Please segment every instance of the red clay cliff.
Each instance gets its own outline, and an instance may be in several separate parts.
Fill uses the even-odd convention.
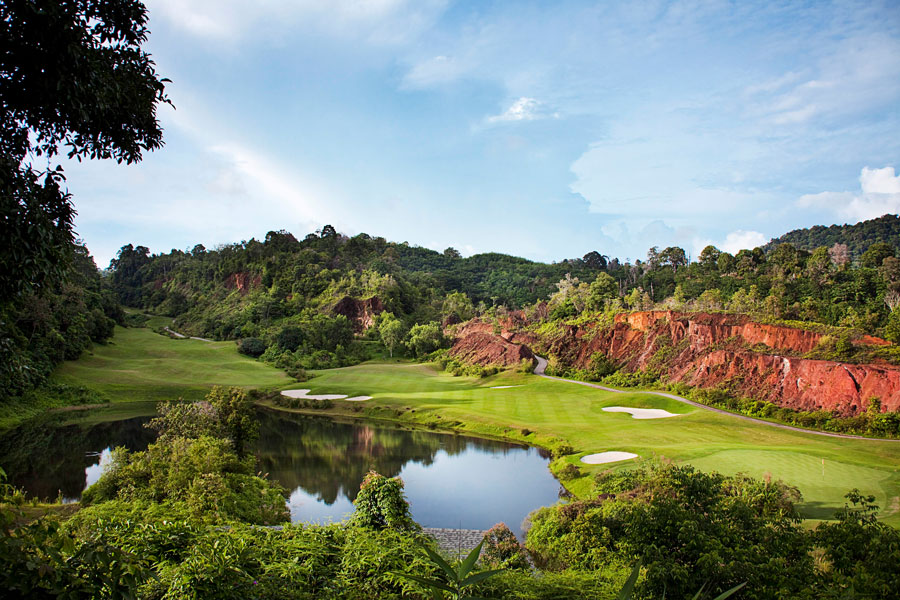
[[[740,395],[802,410],[832,410],[844,415],[853,415],[865,410],[871,397],[879,397],[884,411],[900,411],[900,368],[888,365],[862,365],[801,358],[819,343],[823,334],[794,328],[757,323],[742,315],[710,314],[689,314],[666,311],[620,313],[611,328],[566,326],[562,335],[549,342],[549,350],[567,364],[587,369],[594,353],[599,352],[627,370],[662,369],[670,380],[704,388],[725,387]],[[882,345],[888,342],[868,336],[856,343]]]

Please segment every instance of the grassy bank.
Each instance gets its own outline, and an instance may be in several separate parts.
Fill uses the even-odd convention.
[[[288,385],[293,380],[279,370],[237,353],[233,342],[206,342],[188,339],[174,340],[156,333],[148,328],[117,328],[110,344],[94,346],[93,351],[76,361],[68,361],[62,364],[53,375],[53,381],[70,385],[85,386],[97,391],[108,402],[157,401],[173,398],[201,399],[213,385],[235,385],[252,388]]]
[[[900,526],[900,443],[832,438],[778,429],[695,408],[676,401],[637,392],[616,394],[524,374],[506,373],[483,379],[448,376],[426,365],[403,363],[370,363],[321,372],[311,381],[294,387],[312,388],[313,393],[333,393],[374,396],[372,401],[357,403],[335,401],[329,409],[305,411],[390,420],[521,440],[551,448],[567,442],[576,452],[553,465],[558,469],[564,461],[576,464],[586,476],[566,483],[574,493],[588,493],[592,475],[604,469],[630,467],[635,461],[589,467],[578,460],[585,454],[610,450],[634,451],[642,461],[662,457],[725,473],[743,472],[759,477],[770,475],[796,485],[805,496],[801,510],[807,518],[826,518],[844,503],[844,494],[853,487],[876,496],[886,522]],[[602,412],[608,406],[661,408],[680,415],[669,419],[635,420],[628,414]]]

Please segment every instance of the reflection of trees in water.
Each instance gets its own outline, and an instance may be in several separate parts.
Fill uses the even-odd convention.
[[[341,494],[354,501],[359,485],[367,471],[374,470],[386,476],[396,476],[408,462],[417,462],[426,466],[431,465],[437,452],[442,449],[452,456],[472,448],[504,454],[521,446],[503,442],[436,433],[418,430],[409,431],[387,425],[374,426],[365,424],[337,422],[326,418],[267,411],[260,411],[258,415],[260,426],[260,436],[255,448],[263,472],[290,490],[300,487],[308,493],[317,495],[328,504],[333,504]]]
[[[79,498],[86,482],[85,468],[100,462],[98,453],[108,447],[124,446],[132,450],[143,450],[155,437],[155,432],[142,427],[151,417],[139,417],[130,419],[87,426],[72,425],[59,427],[57,419],[40,419],[30,421],[0,436],[0,464],[7,473],[10,483],[27,491],[30,495],[45,499],[53,499],[61,492],[65,498]]]
[[[523,446],[503,442],[416,430],[410,431],[384,424],[375,426],[357,423],[336,422],[330,419],[262,410],[258,414],[261,436],[255,447],[261,470],[290,490],[299,487],[331,504],[342,494],[353,501],[366,471],[373,469],[387,476],[396,476],[409,461],[430,466],[441,448],[452,456],[471,448],[503,454]],[[142,450],[155,439],[155,432],[142,427],[151,417],[142,417],[87,426],[59,426],[61,416],[31,421],[0,436],[0,463],[13,485],[24,488],[32,496],[54,499],[60,491],[66,498],[79,498],[86,481],[85,468],[100,462],[97,453],[108,447],[124,446],[132,450]]]

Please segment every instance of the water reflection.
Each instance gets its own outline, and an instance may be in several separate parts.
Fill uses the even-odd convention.
[[[66,499],[77,500],[85,488],[88,478],[98,479],[105,449],[107,456],[110,448],[122,445],[130,450],[143,450],[155,437],[155,433],[143,427],[150,417],[140,417],[85,426],[78,425],[58,426],[51,421],[33,421],[0,435],[0,464],[7,473],[10,483],[27,491],[30,495],[45,499],[55,499],[60,495]]]
[[[415,520],[425,526],[485,529],[502,520],[519,533],[522,519],[533,509],[556,502],[559,485],[547,468],[547,455],[541,450],[504,442],[355,422],[339,422],[324,418],[261,410],[258,414],[260,437],[253,449],[259,460],[259,468],[291,492],[288,503],[293,521],[339,521],[354,510],[352,502],[367,471],[374,470],[386,476],[402,476]],[[90,426],[53,427],[46,423],[27,425],[0,437],[0,462],[13,484],[43,498],[79,498],[84,489],[97,480],[110,459],[112,447],[124,446],[132,450],[144,449],[156,434],[142,426],[149,420],[148,416]]]

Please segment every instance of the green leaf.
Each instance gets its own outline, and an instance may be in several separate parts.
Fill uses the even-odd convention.
[[[447,575],[451,581],[458,581],[457,573],[455,569],[438,554],[429,548],[423,546],[424,551],[425,551],[434,564],[441,568]]]
[[[504,571],[504,569],[497,569],[493,570],[485,571],[478,572],[468,577],[464,580],[460,582],[460,586],[465,586],[472,585],[499,573]]]
[[[747,582],[744,582],[724,592],[712,600],[724,600],[732,595],[745,586]]]
[[[480,555],[484,543],[483,539],[477,546],[473,548],[465,559],[460,563],[458,573],[458,580],[461,580],[467,576],[474,566]]]
[[[418,583],[430,589],[434,589],[436,588],[453,593],[456,592],[445,583],[439,580],[426,578],[415,575],[397,572],[392,572],[392,574]]]
[[[632,596],[634,587],[640,573],[641,563],[639,560],[635,565],[630,575],[621,589],[617,598],[619,600],[629,600]]]

